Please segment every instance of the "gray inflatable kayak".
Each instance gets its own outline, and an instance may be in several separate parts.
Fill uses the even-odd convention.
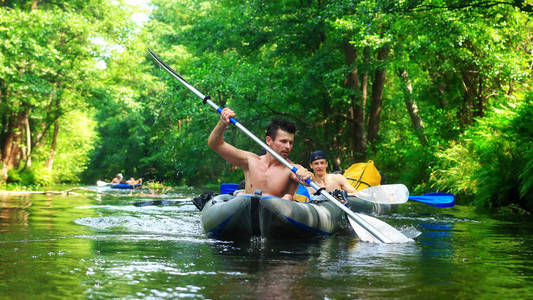
[[[246,194],[238,196],[227,194],[220,194],[207,201],[201,211],[201,220],[204,230],[210,238],[225,240],[246,240],[258,236],[274,239],[286,239],[311,238],[317,236],[325,236],[341,232],[348,225],[343,212],[334,204],[321,196],[313,197],[313,201],[304,203],[287,200],[271,196],[263,196]],[[361,213],[374,214],[387,214],[395,212],[398,205],[372,203],[353,196],[348,196],[346,204],[352,211]]]
[[[217,195],[206,203],[201,212],[201,220],[204,230],[209,237],[224,240],[245,240],[255,236],[259,236],[276,239],[293,238],[310,238],[315,236],[335,234],[343,229],[346,225],[346,220],[342,211],[332,203],[328,201],[317,201],[313,203],[301,203],[270,196],[242,195],[236,197],[228,194]]]

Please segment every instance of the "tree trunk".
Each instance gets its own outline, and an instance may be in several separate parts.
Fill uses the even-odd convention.
[[[11,115],[10,120],[7,127],[9,127],[5,131],[5,137],[1,146],[1,158],[0,162],[2,165],[0,172],[0,183],[5,183],[7,179],[9,169],[19,165],[20,160],[21,156],[21,149],[19,145],[23,143],[24,121],[27,117],[27,111],[22,111],[18,113]]]
[[[354,159],[359,160],[363,160],[366,156],[367,143],[364,117],[365,119],[365,102],[366,98],[363,97],[362,89],[359,77],[358,69],[355,63],[357,53],[355,47],[349,43],[347,41],[344,46],[345,60],[346,65],[353,67],[352,71],[348,76],[345,81],[346,88],[356,91],[350,94],[349,119],[352,150],[354,154]],[[366,92],[366,85],[364,89]]]
[[[23,151],[25,160],[24,167],[21,169],[23,170],[27,167],[31,167],[32,162],[31,159],[32,154],[31,133],[31,132],[28,115],[26,117],[24,121],[25,128],[26,144],[26,148],[24,152]],[[29,114],[31,114],[31,108]]]
[[[9,128],[8,127],[6,136],[3,144],[2,145],[1,161],[2,167],[0,173],[0,183],[4,183],[7,181],[8,175],[8,171],[10,167],[8,163],[11,159],[11,153],[13,141],[15,137],[15,132]]]
[[[16,110],[18,112],[8,112],[4,115],[3,126],[0,136],[0,163],[1,167],[0,172],[0,183],[5,183],[8,178],[8,170],[16,166],[19,166],[22,152],[20,145],[24,145],[24,135],[23,135],[25,126],[24,121],[27,120],[30,108],[22,103],[17,103],[21,108]],[[25,69],[27,62],[24,58],[18,68],[17,67],[19,76],[21,76],[25,73]],[[13,96],[8,91],[2,92],[2,101],[8,102],[7,98]]]
[[[46,162],[46,168],[50,171],[52,171],[53,167],[54,159],[55,155],[55,151],[57,142],[57,137],[59,130],[59,122],[58,119],[54,125],[54,129],[52,138],[52,142],[48,160]]]
[[[386,78],[386,68],[384,64],[389,52],[389,47],[383,47],[378,50],[378,63],[381,63],[381,66],[377,68],[375,72],[374,81],[372,87],[372,94],[371,99],[372,99],[369,118],[368,139],[369,142],[372,143],[377,139],[379,130],[380,114],[382,110],[382,102],[384,89]]]
[[[60,106],[61,101],[60,96],[57,92],[61,84],[55,81],[53,91],[49,96],[49,104],[47,105],[46,112],[47,117],[45,122],[42,121],[40,131],[33,140],[33,149],[39,148],[41,144],[46,138],[48,132],[53,124],[56,124],[60,116],[61,116],[60,111],[61,111]]]
[[[362,98],[361,100],[363,109],[363,114],[362,116],[363,124],[366,124],[367,120],[366,109],[366,105],[368,97],[368,68],[365,68],[365,70],[362,76],[361,84]],[[369,65],[370,57],[370,51],[368,47],[365,47],[363,54],[364,56],[364,63],[367,67]],[[366,141],[365,139],[365,143],[366,145]],[[366,134],[366,129],[365,132]],[[365,138],[366,140],[366,135]]]
[[[476,85],[477,87],[475,91],[476,93],[476,99],[475,97],[473,116],[476,117],[483,117],[484,115],[485,106],[488,99],[488,98],[483,95],[484,90],[483,87],[483,77],[479,75],[479,73],[478,72],[476,76],[477,78],[477,83]]]
[[[460,114],[459,118],[463,125],[471,125],[473,122],[474,113],[473,115],[474,104],[476,97],[475,81],[475,77],[472,70],[466,69],[462,74],[462,82],[464,90],[463,97],[463,104],[460,110]]]
[[[424,146],[428,145],[427,137],[425,135],[425,130],[423,122],[419,113],[418,108],[416,102],[413,97],[413,90],[411,81],[409,76],[407,70],[403,69],[398,69],[398,73],[399,77],[403,80],[404,84],[404,101],[411,120],[411,123],[416,134],[420,142]]]
[[[508,89],[506,93],[506,95],[510,95],[513,94],[514,90],[514,81],[512,78],[509,82]]]

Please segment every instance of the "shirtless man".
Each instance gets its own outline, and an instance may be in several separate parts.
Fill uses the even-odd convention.
[[[112,179],[111,184],[118,184],[122,183],[123,179],[123,175],[120,173],[119,173]]]
[[[310,156],[310,167],[314,173],[313,183],[314,182],[321,187],[325,187],[327,192],[332,192],[336,190],[343,190],[349,193],[355,193],[356,189],[352,186],[350,184],[346,178],[340,174],[327,174],[327,170],[328,164],[325,153],[322,151],[318,150],[313,152]],[[308,188],[310,194],[314,193],[314,189]]]
[[[306,185],[305,180],[312,177],[312,173],[300,165],[293,164],[298,170],[296,175],[269,153],[261,155],[239,149],[225,142],[223,137],[226,127],[230,123],[229,118],[235,117],[235,113],[229,108],[224,108],[221,113],[220,119],[210,135],[208,141],[208,145],[223,158],[230,163],[239,167],[243,170],[246,184],[245,189],[246,193],[252,194],[257,190],[261,190],[264,195],[270,195],[289,200],[293,200],[293,195],[296,191],[300,183]],[[274,119],[270,123],[267,129],[265,143],[283,158],[287,159],[293,147],[295,130],[295,124],[284,119]]]
[[[134,177],[130,177],[130,179],[125,182],[128,184],[133,185],[142,184],[142,178],[137,179],[137,181]]]

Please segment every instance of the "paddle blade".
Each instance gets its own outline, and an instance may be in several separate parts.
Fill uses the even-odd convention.
[[[401,184],[392,184],[388,185],[382,185],[374,186],[361,190],[349,195],[371,202],[381,204],[401,204],[407,202],[409,197],[409,193],[408,189],[405,185]]]
[[[97,182],[97,186],[104,186],[111,185],[111,183],[109,183],[102,181],[98,180]]]
[[[420,196],[410,196],[408,200],[412,200],[420,202],[436,207],[450,207],[454,206],[455,202],[455,197],[453,194],[445,193],[431,193]]]
[[[361,241],[369,242],[374,243],[380,243],[382,242],[373,235],[362,227],[352,219],[353,218],[348,217],[349,222],[354,231]]]
[[[399,231],[390,225],[376,218],[367,215],[361,214],[355,214],[360,218],[367,222],[389,240],[389,243],[402,243],[415,241],[413,239],[409,238]],[[369,242],[379,243],[380,241],[373,235],[367,231],[353,220],[349,218],[350,223],[354,229],[361,240]],[[357,227],[353,225],[357,225],[358,229]]]

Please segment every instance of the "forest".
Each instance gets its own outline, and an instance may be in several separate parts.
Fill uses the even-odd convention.
[[[200,91],[220,106],[233,108],[239,121],[262,139],[267,123],[274,117],[284,117],[295,122],[298,128],[291,160],[306,166],[310,152],[319,148],[328,154],[331,171],[345,169],[355,162],[372,160],[389,183],[404,183],[412,193],[439,191],[454,193],[461,203],[484,207],[515,206],[533,210],[533,44],[532,3],[524,0],[418,0],[396,1],[366,0],[287,0],[276,1],[238,0],[203,1],[197,0],[151,0],[148,21],[139,26],[131,18],[140,8],[123,0],[38,0],[0,1],[0,189],[22,189],[59,183],[94,184],[98,179],[110,179],[117,173],[172,185],[196,186],[241,181],[243,173],[223,160],[207,146],[207,137],[219,118],[213,110],[156,65],[146,51],[149,47]],[[261,148],[236,128],[227,128],[226,140],[239,148],[258,153]]]

